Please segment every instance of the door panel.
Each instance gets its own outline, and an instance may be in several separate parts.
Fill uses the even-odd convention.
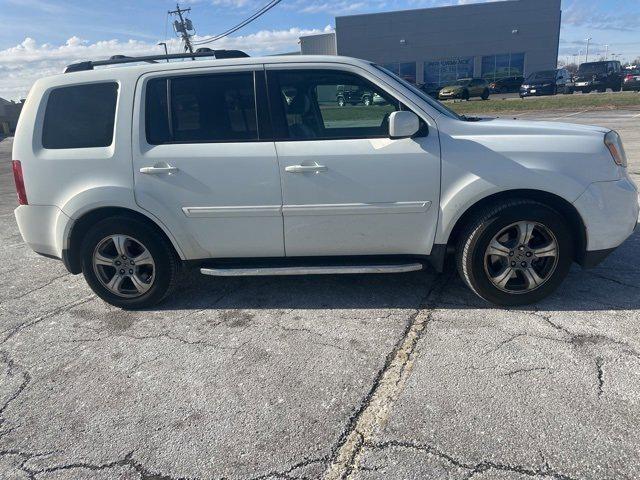
[[[167,81],[166,74],[141,79],[136,105],[142,106],[133,115],[141,120],[134,123],[133,161],[136,201],[141,207],[155,215],[188,244],[185,254],[190,258],[272,256],[284,256],[284,247],[280,177],[274,143],[259,138],[255,100],[253,71],[239,73],[217,68],[206,74],[175,74]],[[155,90],[158,97],[146,97],[146,92]],[[149,129],[143,128],[146,116]]]
[[[400,254],[430,254],[437,218],[437,201],[439,189],[439,154],[435,144],[438,140],[433,136],[417,139],[366,139],[294,142],[280,142],[276,143],[283,181],[283,205],[286,251],[288,256]],[[288,165],[312,165],[316,163],[326,167],[327,171],[314,173],[292,173],[285,171]]]
[[[388,113],[405,107],[388,92],[384,91],[362,78],[340,72],[301,70],[269,72],[270,93],[278,138],[276,145],[282,181],[286,256],[405,254],[429,254],[435,233],[440,179],[440,162],[437,130],[432,126],[428,135],[417,138],[392,140],[388,138]],[[373,105],[336,106],[336,91],[346,85],[369,90],[376,94]]]

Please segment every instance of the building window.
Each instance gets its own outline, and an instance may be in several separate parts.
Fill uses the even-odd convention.
[[[402,63],[392,63],[384,64],[382,67],[388,70],[407,81],[411,83],[416,84],[416,62],[404,62]]]
[[[462,78],[472,78],[474,73],[474,57],[456,57],[447,59],[424,62],[424,83],[434,83],[440,86],[451,84]]]
[[[482,57],[482,77],[489,81],[493,81],[502,78],[518,76],[524,76],[524,67],[525,53],[513,53],[511,54],[505,54],[485,56]]]

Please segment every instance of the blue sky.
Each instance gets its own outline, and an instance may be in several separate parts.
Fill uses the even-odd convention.
[[[156,43],[166,37],[172,38],[172,31],[167,21],[167,10],[175,7],[175,2],[158,0],[107,1],[49,0],[0,0],[0,79],[0,97],[16,98],[24,95],[35,78],[42,75],[58,72],[62,64],[82,58],[95,58],[115,53],[131,53],[157,51]],[[297,50],[297,37],[301,34],[317,32],[334,25],[335,15],[473,3],[484,0],[283,0],[279,5],[262,17],[220,44],[225,47],[243,48],[252,53],[273,53]],[[563,22],[561,33],[560,59],[584,49],[584,38],[592,37],[592,53],[604,52],[605,44],[610,44],[609,51],[631,60],[640,56],[640,0],[562,0]],[[235,24],[265,4],[268,0],[192,0],[181,2],[182,7],[192,7],[191,17],[199,34],[204,36],[218,33]],[[171,48],[178,49],[180,45],[173,43]]]

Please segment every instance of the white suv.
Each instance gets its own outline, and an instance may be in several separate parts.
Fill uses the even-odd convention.
[[[111,63],[153,62],[154,58],[127,58],[71,65],[66,73],[36,81],[24,106],[14,140],[13,164],[20,205],[14,212],[23,238],[37,253],[62,259],[71,273],[83,273],[91,288],[105,301],[123,308],[149,307],[166,297],[183,267],[198,267],[203,274],[222,276],[407,272],[423,268],[426,263],[441,272],[447,254],[455,253],[459,274],[477,295],[499,305],[534,303],[551,293],[565,277],[573,261],[585,266],[595,265],[630,235],[638,219],[638,193],[626,170],[626,158],[619,136],[609,129],[565,124],[461,117],[395,75],[369,62],[343,57],[305,56],[250,58],[240,52],[218,51],[214,60],[139,64],[118,68],[92,68]],[[339,86],[370,91],[382,99],[369,105],[335,103]]]

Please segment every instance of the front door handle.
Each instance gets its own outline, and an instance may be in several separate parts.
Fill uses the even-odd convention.
[[[313,172],[311,173],[320,172],[324,172],[328,170],[327,166],[316,164],[310,165],[293,165],[285,167],[285,171],[289,173],[306,173]]]
[[[174,167],[164,162],[160,162],[151,167],[143,167],[139,169],[140,173],[145,174],[169,174],[178,172],[180,170],[176,167]]]

